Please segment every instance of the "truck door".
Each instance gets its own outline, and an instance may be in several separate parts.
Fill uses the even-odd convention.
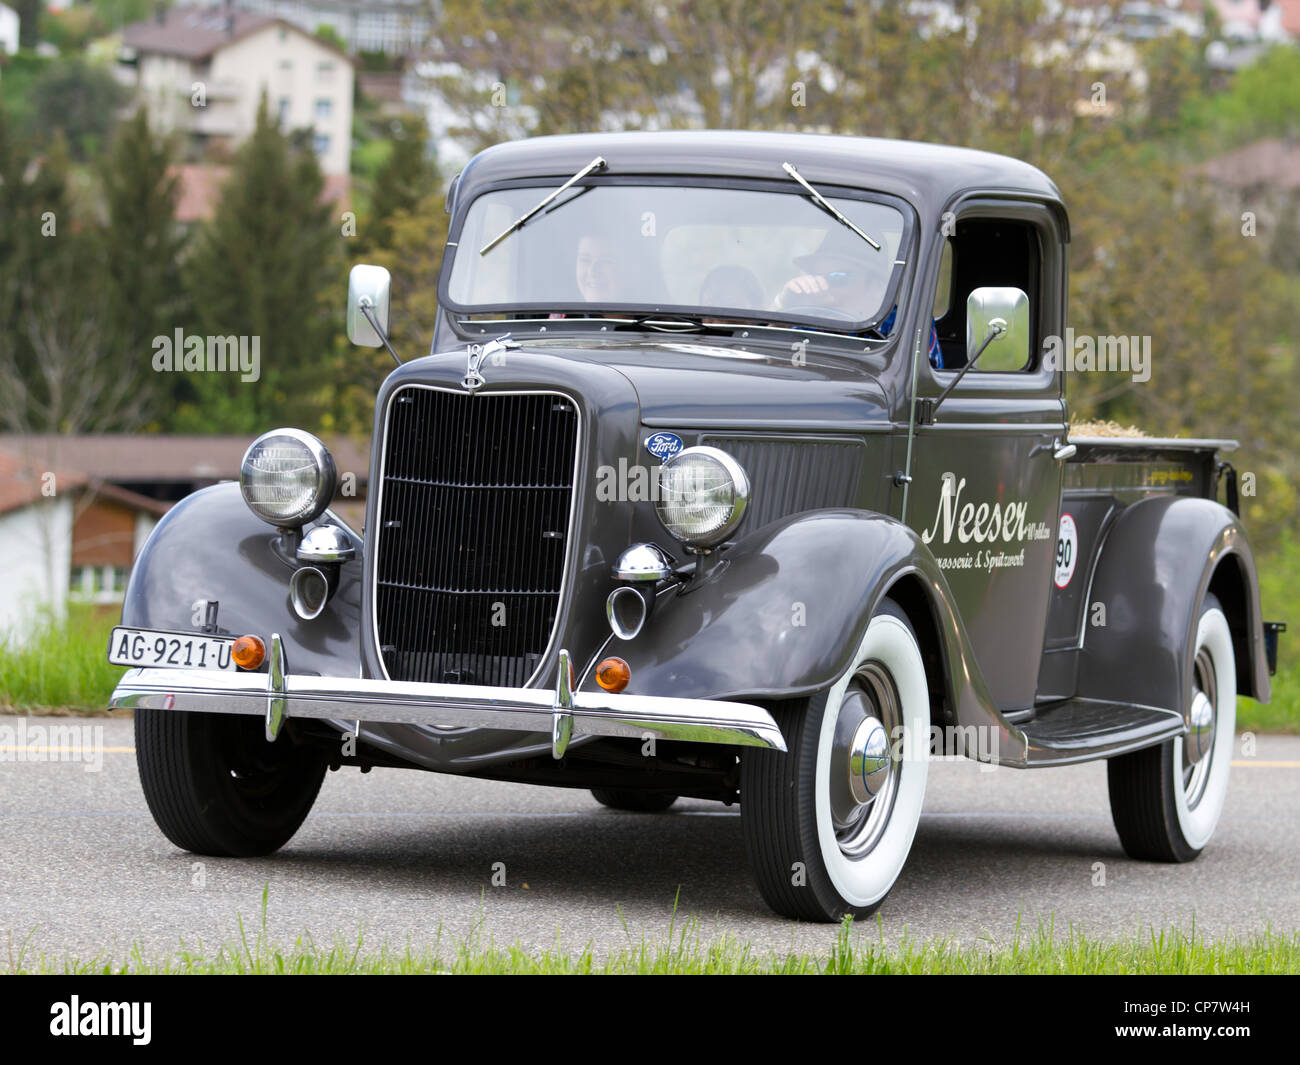
[[[916,424],[904,521],[921,535],[940,564],[960,610],[990,692],[1005,713],[1031,709],[1034,705],[1057,543],[1064,462],[1056,456],[1067,442],[1067,426],[1060,374],[1042,363],[1043,339],[1063,332],[1065,274],[1064,247],[1055,218],[1042,205],[968,200],[944,244],[936,279],[934,317],[943,368],[932,366],[923,346],[916,378],[918,399],[937,398],[967,361],[967,299],[974,290],[989,287],[1020,289],[1028,298],[1029,337],[1024,365],[1015,370],[979,360],[935,410],[933,425]]]

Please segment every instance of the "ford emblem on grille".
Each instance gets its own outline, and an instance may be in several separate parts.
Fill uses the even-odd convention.
[[[678,436],[671,433],[655,433],[644,440],[644,445],[651,455],[664,462],[671,458],[683,449],[683,440]]]

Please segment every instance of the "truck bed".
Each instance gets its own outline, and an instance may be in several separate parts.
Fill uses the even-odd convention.
[[[1060,537],[1067,538],[1066,523],[1072,523],[1074,563],[1064,586],[1056,581],[1052,587],[1039,688],[1041,703],[1071,696],[1073,689],[1076,651],[1081,647],[1091,605],[1088,597],[1093,571],[1109,530],[1126,507],[1153,496],[1179,495],[1235,502],[1235,472],[1217,456],[1238,447],[1236,440],[1072,435],[1068,439],[1078,450],[1065,464]]]

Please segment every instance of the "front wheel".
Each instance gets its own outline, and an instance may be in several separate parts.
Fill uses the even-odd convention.
[[[294,835],[312,807],[326,771],[325,757],[313,747],[294,745],[287,734],[267,743],[262,717],[144,709],[136,709],[134,721],[138,769],[147,804],[160,830],[176,847],[199,854],[222,857],[262,856],[276,851]]]
[[[1216,828],[1225,799],[1234,739],[1236,699],[1236,666],[1230,627],[1215,596],[1207,594],[1197,623],[1191,682],[1190,732],[1158,746],[1113,758],[1108,763],[1108,784],[1113,820],[1125,852],[1133,859],[1182,863],[1197,858]]]
[[[887,599],[871,620],[848,670],[831,688],[812,697],[778,704],[771,710],[787,741],[788,753],[747,749],[742,756],[740,797],[746,849],[757,884],[766,902],[782,916],[815,921],[836,921],[848,913],[860,918],[875,913],[901,873],[919,824],[928,770],[930,709],[923,659],[914,632],[903,611]]]

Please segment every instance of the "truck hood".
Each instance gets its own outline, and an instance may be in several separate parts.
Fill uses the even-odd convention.
[[[805,351],[796,366],[794,352],[711,343],[694,337],[617,342],[571,338],[525,342],[524,350],[565,356],[610,366],[628,379],[636,391],[643,424],[650,426],[697,427],[715,429],[757,425],[792,428],[852,430],[889,423],[887,396],[864,359]]]

